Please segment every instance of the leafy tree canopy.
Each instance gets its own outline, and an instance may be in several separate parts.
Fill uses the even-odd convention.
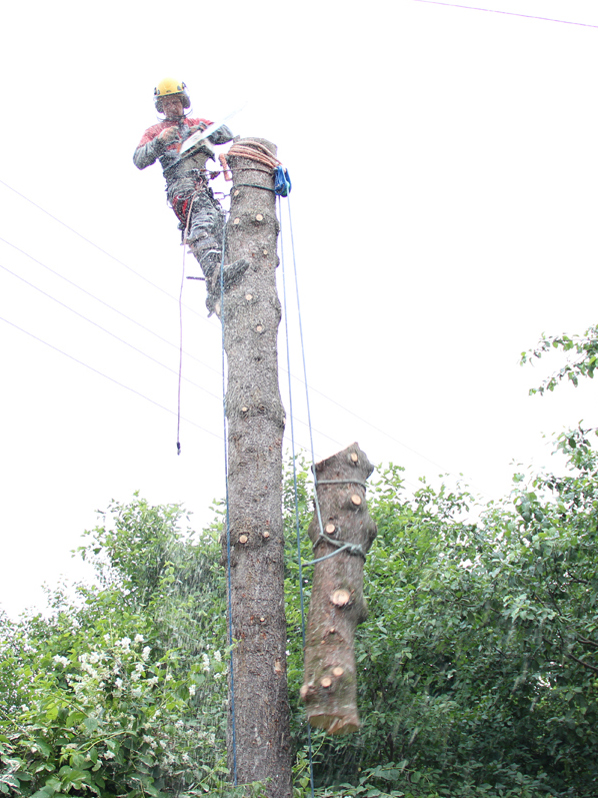
[[[310,744],[318,796],[401,796],[415,798],[594,798],[598,793],[598,571],[598,457],[595,431],[579,427],[557,437],[556,446],[566,456],[566,474],[515,475],[511,496],[482,506],[466,489],[435,488],[423,481],[415,494],[405,491],[402,468],[393,464],[380,469],[369,490],[369,508],[379,527],[365,568],[369,618],[359,629],[356,652],[362,729],[348,738],[334,739],[313,731]],[[47,798],[62,794],[126,798],[248,794],[229,786],[225,766],[227,679],[225,572],[220,563],[221,508],[216,505],[214,522],[198,536],[192,533],[180,506],[153,507],[137,496],[128,503],[111,505],[78,553],[95,564],[98,586],[54,591],[51,616],[27,615],[14,625],[0,615],[0,792],[12,796]],[[305,531],[312,513],[307,466],[297,461],[297,504],[290,463],[285,481],[286,589],[289,658],[288,673],[296,750],[295,791],[297,798],[309,795],[308,740],[298,693],[302,680],[301,586],[308,605],[311,573],[305,568],[300,586],[296,531],[304,564],[313,559]],[[583,339],[549,338],[534,355],[559,347],[580,356],[554,382],[593,374],[598,328],[591,328]],[[262,795],[264,788],[255,784],[249,792]]]

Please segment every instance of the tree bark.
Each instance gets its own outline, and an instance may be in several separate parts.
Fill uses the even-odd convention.
[[[316,512],[308,530],[316,559],[327,558],[315,563],[312,592],[307,626],[304,676],[301,696],[305,702],[309,723],[337,735],[351,733],[360,727],[357,707],[354,639],[356,626],[367,618],[367,608],[363,593],[363,571],[365,556],[377,533],[376,525],[369,515],[365,499],[365,481],[372,473],[373,467],[356,442],[343,451],[317,464],[315,468],[317,498],[324,535]],[[338,551],[345,542],[356,548]]]
[[[222,308],[216,307],[224,328],[224,345],[228,362],[226,413],[228,421],[228,456],[232,633],[233,656],[235,749],[233,753],[233,717],[229,700],[228,737],[228,761],[232,773],[235,753],[237,783],[242,784],[259,780],[266,782],[270,798],[289,798],[291,791],[290,728],[287,683],[284,596],[282,501],[282,445],[285,417],[278,386],[277,333],[282,311],[276,290],[277,240],[279,225],[276,218],[272,171],[255,161],[246,157],[228,156],[233,178],[230,215],[226,233],[226,264],[245,257],[251,264],[238,282],[225,291]],[[276,146],[262,139],[243,139],[244,146],[257,141],[275,154]]]

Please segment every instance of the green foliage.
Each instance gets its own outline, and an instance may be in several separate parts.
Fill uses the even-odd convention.
[[[542,475],[527,482],[518,474],[511,499],[479,508],[466,491],[434,490],[424,483],[411,498],[404,494],[401,469],[392,465],[381,473],[369,496],[369,508],[378,525],[378,535],[364,568],[370,616],[359,630],[356,652],[362,729],[350,739],[323,740],[316,734],[315,775],[320,794],[381,795],[474,797],[525,796],[572,796],[590,798],[598,794],[598,766],[593,752],[597,749],[598,623],[597,457],[588,433],[578,429],[560,437],[557,444],[569,460],[569,476]]]
[[[546,390],[553,391],[556,386],[564,380],[570,381],[574,386],[578,385],[580,377],[593,378],[595,369],[598,365],[598,324],[589,328],[583,336],[576,336],[570,337],[564,334],[559,336],[543,336],[537,347],[521,354],[521,364],[533,362],[533,359],[539,359],[551,350],[559,350],[570,355],[577,356],[568,361],[564,366],[550,377],[540,386],[530,390],[530,394],[543,394]]]
[[[405,492],[401,467],[391,464],[372,481],[367,501],[379,531],[365,566],[365,591],[371,613],[357,634],[358,697],[362,726],[358,733],[338,740],[313,730],[311,748],[317,797],[347,796],[361,798],[594,798],[598,793],[598,632],[598,460],[593,431],[577,428],[558,437],[557,446],[570,466],[565,475],[516,476],[510,498],[481,507],[466,490],[422,485],[412,496]],[[226,574],[220,563],[221,506],[212,525],[198,537],[189,530],[179,506],[152,507],[137,496],[130,504],[112,504],[79,552],[96,566],[98,586],[53,593],[51,617],[27,616],[14,625],[0,614],[0,794],[30,798],[51,798],[56,794],[141,797],[267,794],[263,784],[232,788],[226,766]],[[296,510],[291,467],[285,471],[284,514],[287,551],[285,581],[288,634],[288,675],[295,746],[294,797],[311,795],[306,727],[299,697],[303,665],[301,583],[306,615],[313,570],[299,567],[296,532],[299,527],[302,563],[313,559],[306,531],[313,512],[307,466],[298,461]]]
[[[50,620],[39,616],[25,618],[3,637],[0,667],[0,760],[0,793],[44,798],[59,794],[93,793],[100,796],[160,796],[173,793],[193,795],[221,791],[228,778],[225,762],[226,653],[223,619],[224,587],[218,563],[216,527],[206,532],[199,543],[179,527],[183,515],[178,507],[151,507],[141,498],[127,505],[113,505],[95,530],[87,534],[91,542],[80,552],[95,562],[101,588],[79,587],[74,601],[59,590],[51,597],[54,613]]]

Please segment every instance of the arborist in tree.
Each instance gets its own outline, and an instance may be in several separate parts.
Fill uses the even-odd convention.
[[[207,119],[187,117],[184,112],[192,105],[184,83],[166,77],[154,90],[155,109],[166,118],[146,130],[134,154],[134,163],[140,170],[160,160],[166,182],[167,198],[179,221],[183,242],[189,245],[205,276],[208,292],[207,306],[211,314],[214,309],[215,301],[220,292],[220,273],[225,215],[208,184],[209,174],[205,164],[215,156],[213,146],[232,141],[232,133],[225,124],[182,155],[178,152],[183,142],[196,132],[206,130],[212,123]],[[224,267],[223,276],[224,288],[229,287],[249,266],[248,261],[242,259]]]

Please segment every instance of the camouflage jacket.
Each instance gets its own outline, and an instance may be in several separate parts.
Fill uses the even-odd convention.
[[[175,165],[181,161],[178,151],[181,141],[185,141],[198,128],[205,129],[212,123],[208,120],[199,118],[193,119],[183,117],[180,121],[164,120],[146,130],[133,156],[134,162],[138,169],[143,169],[159,160],[162,166],[168,185],[170,176],[180,178],[186,169],[172,169]],[[232,133],[226,125],[223,125],[208,137],[208,141],[216,145],[227,143],[232,140]],[[168,144],[158,138],[160,133],[165,129],[176,125],[179,129],[180,141],[175,141]],[[189,169],[198,169],[198,164],[196,159],[185,159]],[[211,156],[208,148],[204,155],[202,167]]]

